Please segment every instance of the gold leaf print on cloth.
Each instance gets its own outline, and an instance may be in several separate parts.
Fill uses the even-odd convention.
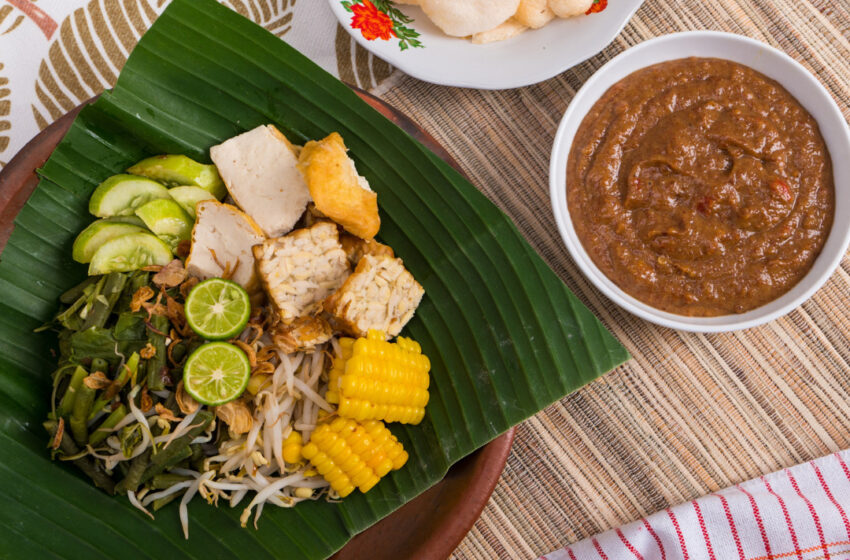
[[[0,7],[0,35],[6,35],[14,30],[24,21],[25,17],[23,14],[15,10],[12,6],[7,4]]]
[[[381,84],[390,77],[393,72],[394,68],[381,59],[374,56],[356,42],[342,26],[338,24],[336,32],[335,44],[339,78],[347,83],[369,91]]]
[[[35,101],[32,105],[33,114],[40,130],[79,104],[115,84],[119,72],[133,48],[164,7],[165,0],[92,0],[76,10],[60,23],[58,36],[50,45],[47,57],[41,62],[35,87]]]
[[[31,19],[34,24],[40,29],[47,39],[50,39],[56,31],[57,25],[55,21],[45,12],[35,4],[36,0],[5,0],[6,5],[0,8],[0,35],[9,33],[15,29],[27,18]],[[3,20],[7,18],[13,14],[8,26],[4,25]]]
[[[39,128],[43,129],[55,120],[82,102],[114,85],[121,69],[141,36],[152,24],[165,7],[167,0],[91,0],[84,6],[76,10],[60,23],[58,36],[50,46],[47,57],[41,62],[35,87],[35,100],[32,104],[32,111]],[[293,0],[225,0],[221,2],[280,37],[291,29]]]
[[[221,3],[230,7],[240,14],[260,25],[280,38],[292,28],[293,10],[296,0],[226,0]]]
[[[6,165],[5,158],[3,158],[3,153],[8,147],[10,140],[9,133],[10,135],[11,123],[9,118],[11,111],[11,102],[9,98],[10,94],[9,79],[0,74],[0,168]],[[0,72],[4,71],[4,64],[0,63]]]

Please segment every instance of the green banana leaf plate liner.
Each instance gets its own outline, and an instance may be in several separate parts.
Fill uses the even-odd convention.
[[[7,530],[0,544],[1,557],[119,558],[129,554],[155,559],[188,558],[325,558],[341,548],[348,540],[441,480],[451,465],[535,413],[626,360],[629,355],[534,252],[508,218],[452,168],[366,104],[347,87],[273,35],[212,0],[175,0],[141,40],[121,73],[116,88],[82,111],[40,173],[42,180],[15,221],[15,228],[0,261],[0,488],[0,523]],[[417,340],[432,362],[431,398],[425,420],[417,427],[392,427],[410,453],[410,462],[365,495],[356,493],[340,503],[306,502],[293,509],[266,508],[257,530],[239,528],[240,508],[211,507],[196,499],[190,506],[190,540],[183,539],[175,505],[165,508],[151,522],[123,497],[108,497],[68,465],[50,462],[41,423],[47,411],[55,339],[32,331],[55,313],[58,295],[84,277],[86,269],[70,260],[72,240],[92,220],[86,209],[89,195],[100,181],[150,154],[181,153],[208,162],[208,147],[263,123],[273,123],[299,143],[337,131],[343,136],[359,169],[379,195],[383,240],[393,247],[426,290],[426,297],[405,332]]]

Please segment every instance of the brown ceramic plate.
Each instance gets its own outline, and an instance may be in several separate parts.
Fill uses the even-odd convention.
[[[332,558],[336,560],[377,559],[414,559],[442,560],[450,555],[473,525],[489,499],[505,465],[512,443],[515,429],[513,428],[452,467],[445,478],[433,487],[369,529],[358,535]],[[58,120],[43,131],[24,147],[0,173],[0,252],[12,232],[14,219],[38,183],[36,170],[43,165],[67,131],[82,105]],[[400,112],[371,95],[358,91],[359,96],[459,171],[458,165],[432,137]]]

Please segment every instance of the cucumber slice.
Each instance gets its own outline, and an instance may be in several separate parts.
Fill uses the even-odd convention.
[[[127,171],[132,174],[141,175],[171,185],[190,185],[199,187],[211,193],[216,199],[221,200],[226,196],[227,191],[215,165],[199,163],[184,155],[161,155],[148,158],[130,167]]]
[[[105,219],[111,222],[130,224],[138,226],[142,228],[146,228],[145,224],[141,219],[134,215],[129,215],[127,216],[115,216]]]
[[[145,233],[146,229],[137,225],[115,221],[108,219],[102,219],[94,222],[82,231],[77,237],[74,242],[72,250],[72,258],[76,261],[82,263],[89,263],[95,253],[103,244],[112,239],[131,233]]]
[[[172,253],[168,245],[151,233],[131,233],[107,241],[95,252],[91,260],[88,273],[92,275],[105,274],[113,272],[125,272],[139,269],[151,265],[167,265],[173,258]]]
[[[198,202],[206,200],[217,200],[210,192],[196,186],[179,186],[169,189],[169,195],[195,220],[196,214],[195,208]]]
[[[108,178],[97,187],[90,198],[89,211],[94,215],[100,217],[125,216],[132,215],[136,208],[151,200],[158,199],[166,199],[170,198],[168,191],[163,185],[150,179],[133,175],[120,174]]]
[[[191,217],[178,203],[171,199],[158,199],[148,202],[136,209],[136,214],[152,232],[174,249],[179,242],[190,239],[194,221]]]

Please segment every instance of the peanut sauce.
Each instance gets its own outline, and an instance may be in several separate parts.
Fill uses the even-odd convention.
[[[834,185],[830,156],[815,120],[779,83],[748,67],[721,59],[689,58],[660,63],[635,72],[611,87],[585,117],[573,142],[567,169],[568,206],[577,235],[594,263],[625,292],[658,309],[687,316],[714,316],[745,312],[772,301],[791,289],[810,269],[826,241],[834,216]]]

